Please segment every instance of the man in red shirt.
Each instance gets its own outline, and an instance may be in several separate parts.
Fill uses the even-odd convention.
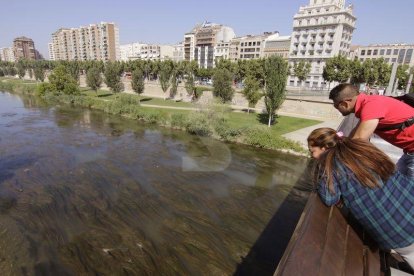
[[[414,108],[398,100],[385,96],[360,94],[355,86],[345,83],[337,86],[330,91],[329,99],[333,100],[334,107],[345,116],[352,113],[361,120],[350,134],[350,137],[368,140],[373,133],[390,143],[402,149],[404,153],[397,163],[398,169],[404,174],[414,177]]]

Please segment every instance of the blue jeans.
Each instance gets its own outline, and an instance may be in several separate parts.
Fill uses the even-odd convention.
[[[414,178],[414,153],[404,153],[398,161],[397,163],[397,167],[398,169],[401,173],[411,177]]]

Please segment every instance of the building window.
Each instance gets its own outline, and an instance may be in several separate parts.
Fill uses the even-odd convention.
[[[387,55],[391,55],[392,50],[391,49],[387,49],[386,54]]]
[[[413,49],[408,49],[406,54],[404,62],[405,64],[409,64],[411,60],[413,52]]]
[[[256,46],[256,42],[253,42],[253,46]]]
[[[367,55],[371,55],[372,54],[372,50],[368,50],[367,53]]]
[[[394,49],[393,54],[394,55],[398,55],[398,49]]]
[[[405,49],[401,49],[398,56],[398,61],[396,61],[400,64],[403,63],[404,58],[406,50]]]
[[[361,56],[365,55],[366,50],[365,52],[365,50],[361,50]]]
[[[385,49],[381,49],[380,51],[380,55],[383,56],[385,53]]]
[[[378,50],[376,48],[373,52],[373,55],[378,55]]]
[[[260,43],[262,42],[257,42],[257,46],[260,46]]]

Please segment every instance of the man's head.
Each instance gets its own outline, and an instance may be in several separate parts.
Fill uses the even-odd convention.
[[[357,88],[355,86],[348,83],[344,83],[338,85],[330,91],[329,97],[333,102],[335,108],[344,116],[348,115],[355,112],[355,109],[356,99],[359,93]]]

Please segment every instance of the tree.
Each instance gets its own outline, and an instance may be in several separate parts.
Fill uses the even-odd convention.
[[[396,76],[397,79],[398,77],[398,89],[405,89],[407,85],[407,83],[409,79],[409,67],[406,63],[405,65],[399,65],[397,69]]]
[[[68,71],[63,65],[59,65],[59,66],[55,68],[51,74],[50,73],[49,80],[50,84],[54,91],[61,92],[68,95],[74,95],[79,94],[79,88],[76,80],[72,78],[72,77]]]
[[[222,68],[224,69],[216,69],[213,78],[213,92],[214,96],[220,98],[223,103],[231,101],[233,97],[234,91],[232,87],[232,74],[228,69]]]
[[[188,95],[192,96],[192,98],[193,100],[197,98],[196,88],[195,83],[194,77],[196,70],[197,72],[198,64],[194,61],[190,61],[192,62],[186,63],[185,72],[186,78],[185,84],[185,88],[187,92]]]
[[[98,94],[98,89],[101,87],[102,83],[102,79],[100,70],[96,67],[90,67],[92,68],[88,69],[86,76],[86,82],[89,87],[93,90],[95,90],[96,94]]]
[[[381,59],[377,59],[373,61],[374,70],[378,72],[378,77],[376,83],[377,84],[381,86],[387,86],[389,82],[391,75],[392,68],[391,67],[389,64],[387,64],[383,58],[379,58]]]
[[[264,86],[265,78],[264,63],[264,59],[254,59],[252,60],[248,60],[246,64],[247,68],[246,72],[246,76],[249,75],[253,77],[258,81],[261,88],[265,87]]]
[[[136,93],[141,94],[143,93],[145,88],[144,79],[144,74],[142,70],[138,68],[132,72],[132,77],[131,84],[132,88]]]
[[[124,86],[122,82],[121,81],[120,74],[120,70],[118,64],[114,62],[108,62],[106,65],[104,74],[105,78],[105,82],[107,86],[111,89],[112,92],[116,93],[120,92],[124,90]]]
[[[34,69],[34,75],[36,80],[39,81],[43,82],[45,78],[45,72],[44,68],[38,65]]]
[[[327,61],[323,71],[323,76],[324,80],[330,82],[334,81],[342,83],[343,82],[347,82],[350,77],[350,63],[346,58],[345,56],[340,55],[329,59]]]
[[[79,62],[75,61],[70,61],[72,62],[68,62],[66,66],[68,70],[68,71],[74,80],[75,79],[78,83],[79,79],[80,71],[80,66]]]
[[[19,60],[16,65],[17,69],[17,72],[20,79],[21,79],[25,76],[26,70],[26,69],[22,60]]]
[[[311,64],[302,60],[302,61],[299,62],[295,62],[293,68],[293,75],[297,77],[302,84],[307,78],[311,70]]]
[[[262,93],[260,93],[260,83],[255,78],[251,76],[247,76],[247,77],[244,82],[244,85],[243,94],[247,100],[249,104],[248,107],[248,114],[250,110],[250,107],[255,107],[255,106],[262,96]]]
[[[176,96],[178,89],[178,85],[184,74],[186,69],[185,66],[184,62],[179,62],[177,63],[176,63],[172,72],[171,79],[170,98],[174,98]]]
[[[277,56],[272,56],[265,60],[264,69],[265,67],[265,103],[267,112],[269,117],[268,124],[269,128],[273,118],[276,110],[280,107],[284,100],[285,96],[285,91],[288,74],[288,64],[281,57]]]
[[[17,73],[16,67],[12,66],[10,68],[9,66],[8,72],[10,76],[15,76]]]
[[[170,85],[170,82],[173,70],[173,63],[169,60],[165,60],[167,61],[163,61],[160,65],[159,72],[159,80],[163,91],[165,94]]]
[[[349,63],[350,77],[350,82],[355,85],[358,84],[362,83],[364,82],[363,65],[357,58]]]

